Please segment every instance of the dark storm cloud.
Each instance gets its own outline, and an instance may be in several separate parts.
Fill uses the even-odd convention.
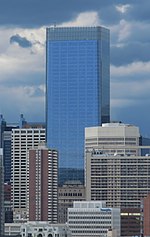
[[[148,22],[150,22],[150,13],[149,15],[150,9],[150,1],[148,0],[140,1],[142,0],[133,0],[135,1],[130,1],[129,4],[131,4],[132,7],[129,9],[128,14],[128,18],[132,20],[143,22],[143,21]]]
[[[104,20],[102,21],[110,22],[114,21],[118,18],[118,14],[115,10],[115,5],[125,1],[113,0],[79,0],[81,1],[73,0],[71,1],[69,0],[21,0],[23,1],[17,0],[0,0],[0,25],[15,25],[27,27],[32,27],[44,25],[49,24],[53,24],[54,22],[59,23],[70,20],[71,19],[81,12],[90,11],[95,11],[100,12],[100,14]],[[126,1],[129,2],[131,1]]]
[[[13,43],[18,43],[19,46],[23,48],[27,48],[32,47],[32,43],[27,39],[25,37],[21,37],[21,36],[17,34],[12,36],[11,35],[10,41],[11,45]]]
[[[59,24],[62,22],[68,21],[76,17],[79,13],[87,11],[96,11],[99,13],[102,24],[115,24],[122,16],[122,14],[116,10],[116,5],[123,4],[128,4],[132,6],[125,14],[128,19],[138,19],[142,21],[150,19],[149,11],[150,7],[150,0],[144,0],[144,5],[142,0],[132,0],[134,1],[129,0],[123,1],[125,0],[79,0],[81,1],[73,0],[21,0],[23,1],[17,0],[0,0],[0,25],[15,25],[25,27],[38,27],[43,25],[47,25],[55,23]]]
[[[130,43],[122,47],[114,47],[116,46],[111,47],[111,63],[112,65],[119,66],[132,63],[132,62],[141,61],[146,62],[150,61],[150,56],[149,52],[150,46],[150,42],[146,43],[134,42],[132,43]]]

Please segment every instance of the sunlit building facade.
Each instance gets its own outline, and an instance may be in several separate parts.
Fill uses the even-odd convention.
[[[57,149],[59,151],[60,163],[60,167],[67,167],[79,168],[83,167],[84,147],[84,128],[90,126],[96,126],[100,125],[104,122],[109,122],[110,112],[110,85],[109,64],[110,60],[109,53],[109,46],[110,42],[109,37],[109,30],[100,26],[94,27],[54,27],[47,28],[47,47],[46,51],[47,55],[47,60],[46,64],[47,68],[46,95],[46,111],[47,133],[47,145],[53,149]]]
[[[30,148],[34,148],[38,147],[38,145],[44,142],[45,142],[45,129],[43,128],[33,128],[29,128],[13,129],[12,132],[12,154],[11,175],[11,179],[12,183],[11,190],[11,196],[12,206],[14,217],[14,222],[19,222],[19,221],[23,222],[28,220],[27,205],[27,188],[29,184],[28,175],[28,152]]]

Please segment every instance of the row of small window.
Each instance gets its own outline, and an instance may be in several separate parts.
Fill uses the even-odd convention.
[[[23,134],[21,133],[45,133],[45,129],[40,129],[34,130],[36,129],[28,130],[29,129],[22,130],[18,130],[14,129],[13,132],[13,134],[19,133]]]
[[[82,193],[59,193],[59,196],[82,196]]]
[[[80,216],[81,214],[80,219],[83,215],[84,218],[88,218],[90,216],[91,218],[92,214],[95,218],[97,216],[101,218],[102,220],[104,218],[105,219],[107,215],[108,218],[108,214],[111,214],[111,210],[110,212],[106,212],[100,213],[100,211],[94,212],[96,211],[91,212],[93,211],[88,212],[87,210],[87,212],[83,211],[84,212],[79,212],[69,211],[69,216],[74,215],[74,219],[75,217],[75,216],[79,218],[79,214]]]
[[[74,233],[79,233],[77,234],[81,233],[85,234],[86,232],[89,233],[93,233],[91,234],[96,233],[98,233],[99,235],[97,236],[101,236],[100,234],[103,233],[103,234],[107,234],[107,229],[106,228],[104,229],[100,229],[100,226],[97,231],[95,227],[94,226],[91,230],[87,230],[87,232],[85,227],[84,230],[78,230],[80,229],[77,230],[71,229],[75,226],[70,226],[71,232]],[[105,235],[101,235],[103,236],[107,236]],[[109,225],[108,230],[110,227]]]
[[[102,227],[109,228],[111,226],[111,221],[104,221],[98,220],[100,221],[92,221],[94,222],[90,221],[69,221],[69,226],[71,224],[76,225],[80,225],[81,224],[86,225],[90,225],[88,226],[83,226],[83,228],[93,228],[91,227],[96,228],[101,228],[101,226],[102,224]],[[99,226],[94,226],[97,225]],[[79,227],[82,228],[81,226]],[[109,227],[108,226],[109,224]]]
[[[96,216],[97,215],[93,216],[95,215],[87,216],[85,217],[85,215],[81,216],[76,215],[78,216],[69,216],[69,219],[78,219],[80,224],[80,219],[84,219],[85,220],[86,217],[86,220],[89,219],[94,220],[98,219],[100,222],[100,219],[104,219],[109,220],[111,219],[110,213],[109,215],[107,214],[104,216],[101,215],[100,217],[100,215]],[[109,223],[111,221],[105,221]]]

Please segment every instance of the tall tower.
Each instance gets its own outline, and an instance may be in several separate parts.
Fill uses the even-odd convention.
[[[4,149],[0,148],[0,236],[3,236],[4,234],[4,175],[3,160],[3,150]]]
[[[109,121],[110,117],[110,85],[109,64],[110,60],[109,53],[109,46],[110,42],[109,37],[109,30],[99,26],[95,27],[52,27],[47,29],[47,34],[46,38],[47,42],[46,55],[47,62],[46,63],[47,68],[46,72],[47,76],[46,87],[46,111],[47,133],[47,146],[58,150],[60,159],[60,167],[64,167],[83,168],[84,140],[84,128],[90,126],[97,126]]]
[[[145,197],[150,191],[150,172],[149,174],[150,166],[150,156],[149,154],[142,156],[140,151],[146,149],[150,151],[150,146],[140,146],[139,143],[140,133],[138,127],[132,125],[119,123],[111,123],[96,127],[90,127],[85,129],[85,169],[86,191],[86,196],[87,200],[104,200],[107,202],[107,206],[111,207],[132,208],[140,208],[141,198]]]
[[[31,148],[37,148],[40,143],[45,142],[45,129],[43,128],[33,128],[29,127],[31,128],[12,129],[12,154],[11,175],[11,180],[12,184],[11,191],[11,196],[12,206],[14,217],[14,222],[25,221],[29,220],[28,219],[27,210],[27,187],[29,183],[28,176],[28,150]]]
[[[39,145],[38,148],[34,149],[29,149],[29,183],[28,187],[29,207],[29,221],[48,221],[51,223],[57,223],[57,207],[58,199],[57,201],[58,193],[57,195],[58,179],[58,154],[56,150],[52,150],[47,148],[43,145]]]

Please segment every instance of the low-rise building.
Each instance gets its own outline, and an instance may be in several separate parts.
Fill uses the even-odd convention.
[[[67,181],[63,186],[58,188],[58,223],[66,223],[67,221],[67,216],[68,208],[74,207],[73,206],[73,202],[76,201],[85,201],[85,189],[84,185],[82,185],[80,181]]]
[[[19,236],[21,232],[21,223],[5,223],[5,236]]]
[[[71,237],[71,233],[69,227],[65,224],[50,224],[49,222],[45,221],[28,221],[30,222],[22,223],[5,223],[5,236],[10,236],[29,237],[67,237]]]
[[[21,237],[33,237],[31,236],[38,237],[71,237],[71,233],[67,225],[65,224],[49,224],[49,222],[43,222],[45,221],[40,222],[36,221],[37,222],[30,222],[24,223],[21,227]]]
[[[116,237],[120,237],[120,208],[107,208],[106,206],[106,202],[104,201],[84,201],[80,202],[74,202],[73,207],[68,209],[68,225],[71,231],[73,237],[85,237],[89,236],[96,237],[102,237],[107,236],[109,230],[112,229],[114,230],[113,233],[117,232],[116,233]]]

